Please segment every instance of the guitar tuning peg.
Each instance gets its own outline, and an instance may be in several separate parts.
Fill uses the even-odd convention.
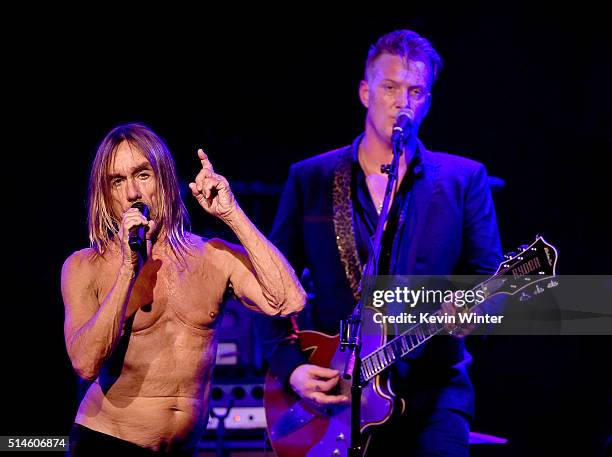
[[[523,244],[518,247],[519,251],[526,251],[529,247],[529,245],[525,244]]]
[[[516,256],[516,252],[508,252],[508,253],[504,255],[505,260],[506,259],[510,259]]]
[[[556,280],[552,279],[547,283],[547,288],[552,288],[557,287],[559,283]]]

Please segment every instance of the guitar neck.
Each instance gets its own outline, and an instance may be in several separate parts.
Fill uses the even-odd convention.
[[[368,381],[433,337],[445,329],[444,324],[445,319],[440,309],[431,313],[427,322],[419,323],[414,325],[404,332],[391,340],[372,353],[362,359],[361,376],[363,381]],[[502,276],[507,273],[503,270],[470,289],[475,293],[487,299],[497,295],[507,279]],[[466,310],[475,309],[480,304],[475,304],[469,308],[466,303]]]
[[[503,293],[513,295],[527,287],[555,275],[555,271],[558,254],[556,248],[545,241],[542,237],[538,236],[535,242],[528,246],[522,246],[518,255],[506,256],[506,260],[501,263],[496,273],[470,290],[484,299],[480,302],[475,304],[471,307],[465,305],[467,310],[475,308],[481,303],[495,295]],[[435,335],[443,331],[445,319],[440,310],[430,313],[428,321],[416,324],[375,351],[362,358],[361,371],[361,377],[363,381],[368,381]],[[537,280],[532,277],[527,275],[537,275]],[[554,287],[557,283],[546,286]]]

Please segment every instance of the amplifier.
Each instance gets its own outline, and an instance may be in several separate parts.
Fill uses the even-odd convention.
[[[259,383],[220,383],[214,382],[211,388],[210,403],[210,408],[220,407],[225,408],[229,406],[231,401],[232,407],[263,407],[263,395],[264,391],[263,384]]]
[[[229,413],[227,408],[212,408],[211,415],[208,423],[207,430],[214,430],[218,429],[219,423],[218,417],[224,417],[225,429],[233,430],[265,429],[266,423],[265,412],[263,406],[260,407],[234,407],[230,408]]]

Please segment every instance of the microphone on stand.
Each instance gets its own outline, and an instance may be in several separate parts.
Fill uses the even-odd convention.
[[[403,143],[410,136],[412,128],[412,124],[414,117],[414,113],[410,108],[400,110],[396,117],[395,123],[393,127],[391,139],[393,143]]]

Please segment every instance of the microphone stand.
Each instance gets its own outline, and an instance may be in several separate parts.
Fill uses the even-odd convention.
[[[363,290],[364,278],[377,274],[384,230],[387,221],[392,193],[398,179],[399,161],[402,154],[406,138],[402,129],[394,128],[392,136],[393,157],[392,164],[381,165],[381,172],[388,174],[388,181],[380,214],[378,220],[370,254],[362,276],[360,287],[361,297],[349,318],[340,322],[340,332],[341,336],[340,347],[341,352],[347,350],[347,356],[343,376],[345,380],[352,381],[351,390],[351,433],[350,446],[348,450],[348,457],[361,457],[362,453],[361,418],[361,399],[363,387],[361,376],[361,360],[360,356],[361,344],[362,318],[365,302],[371,295],[372,282],[366,283],[369,289]]]

